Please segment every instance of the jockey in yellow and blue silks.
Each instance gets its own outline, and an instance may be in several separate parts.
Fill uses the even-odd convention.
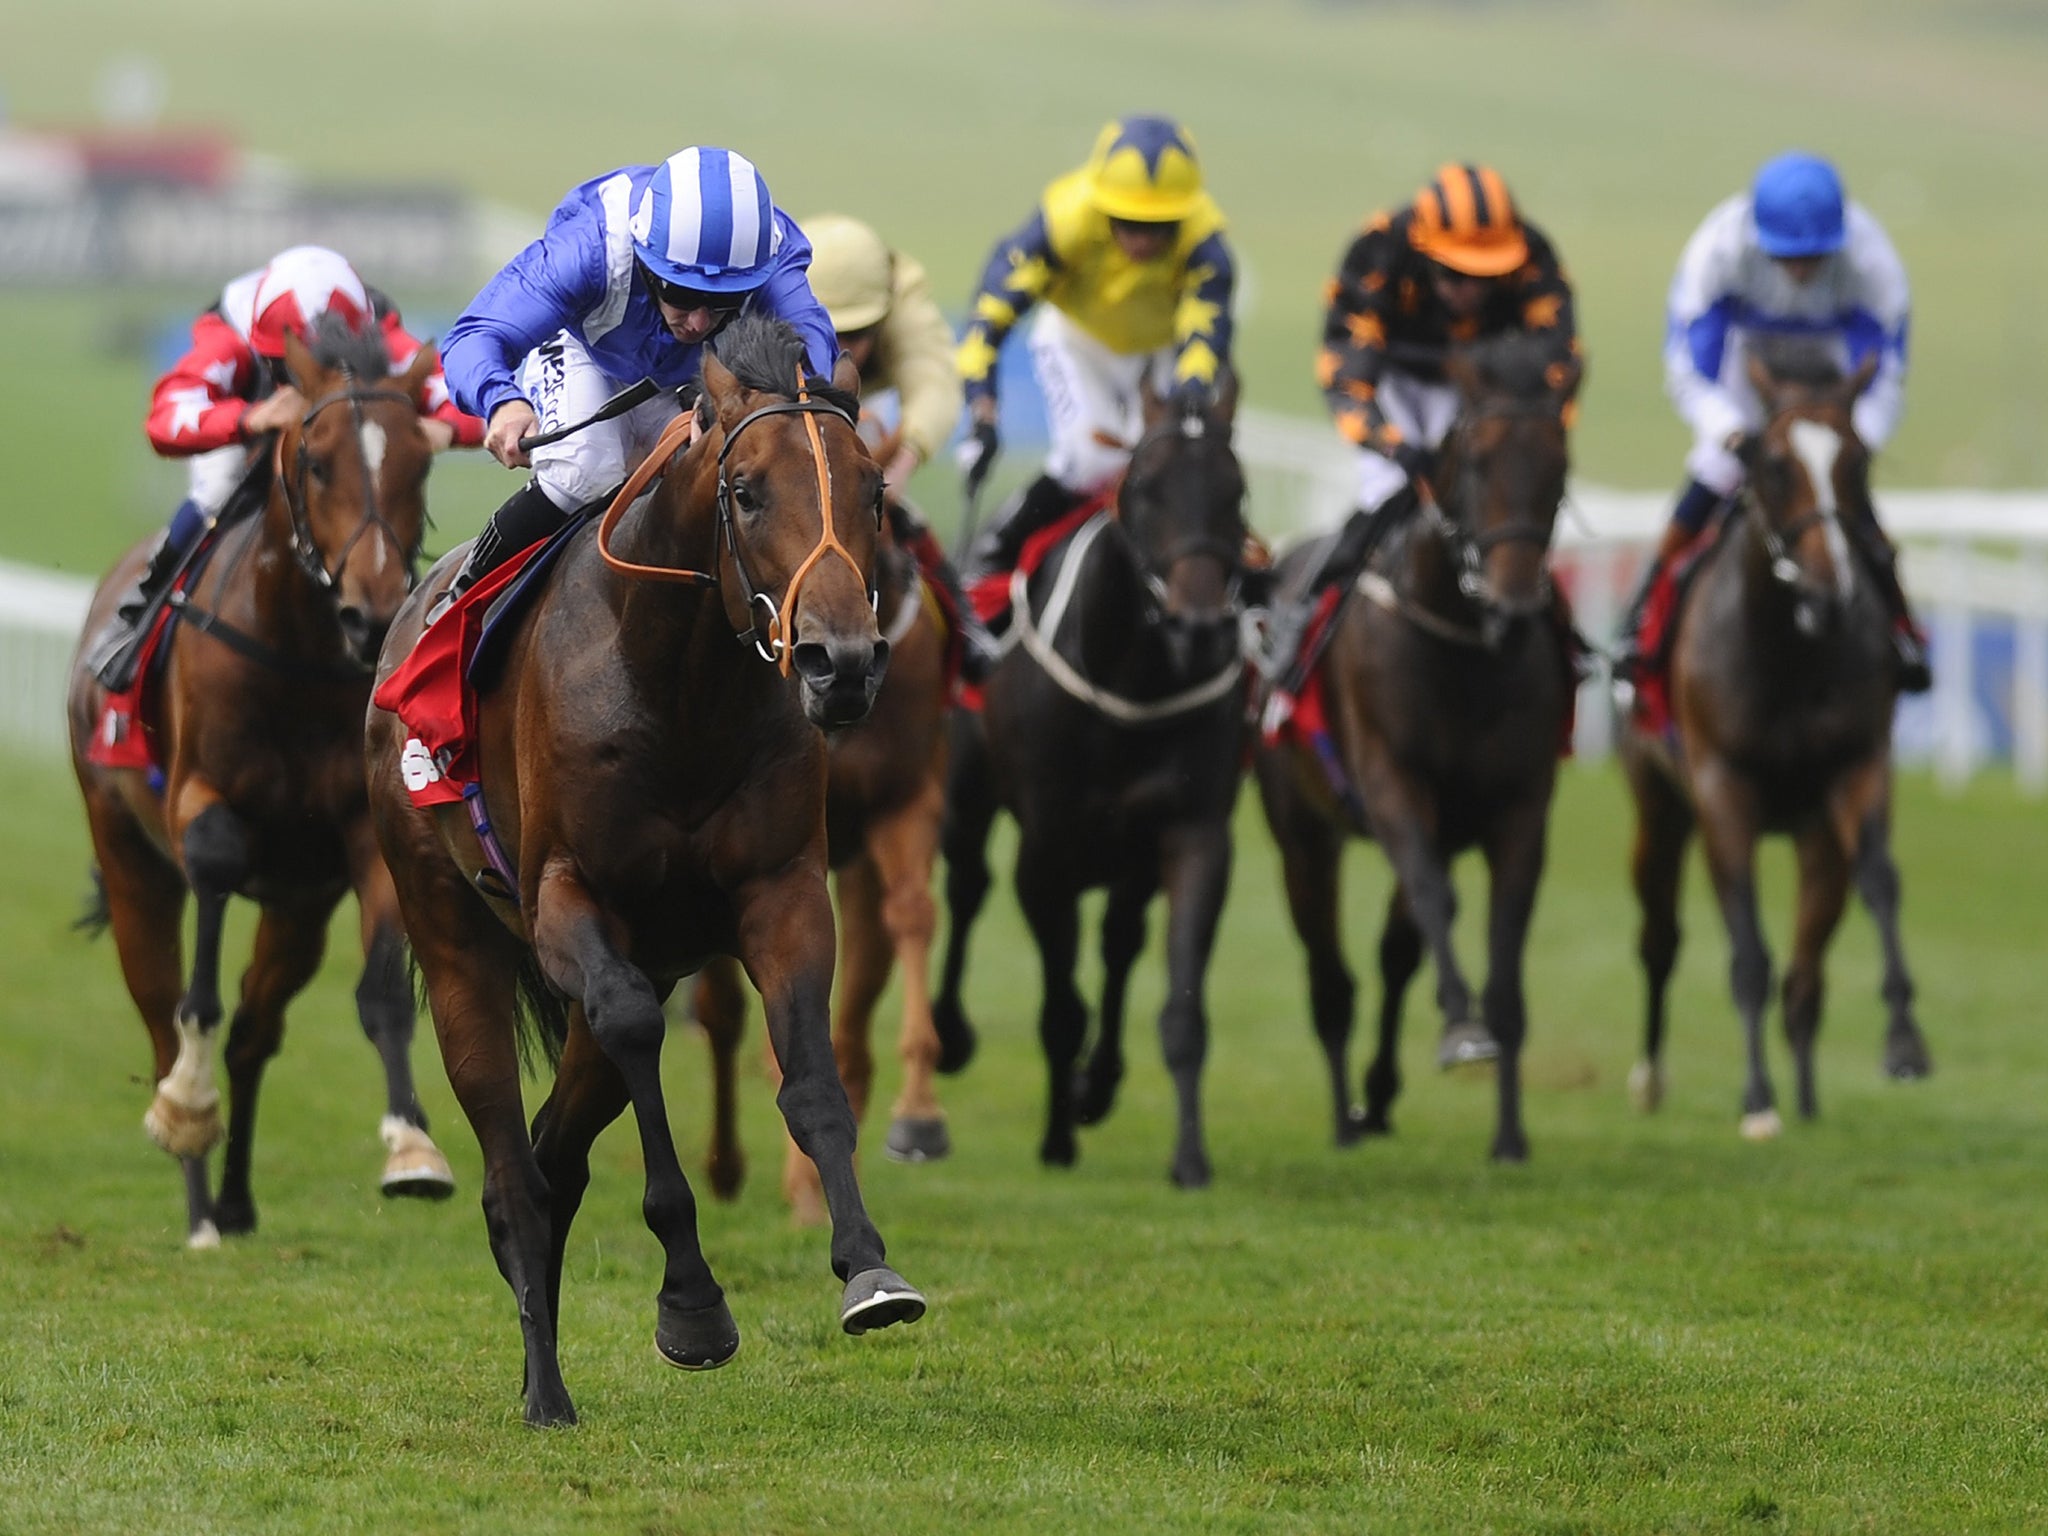
[[[1206,404],[1229,357],[1234,273],[1221,211],[1205,190],[1193,140],[1178,123],[1159,116],[1131,116],[1105,126],[1086,165],[1051,182],[1027,222],[999,243],[989,259],[958,356],[972,418],[973,439],[964,446],[969,494],[978,489],[998,452],[996,364],[1002,342],[1028,309],[1045,301],[1030,336],[1032,359],[1047,405],[1052,442],[1043,474],[1000,512],[967,559],[972,573],[1012,565],[1025,539],[1115,477],[1140,429],[1140,389],[1145,384],[1195,410]]]

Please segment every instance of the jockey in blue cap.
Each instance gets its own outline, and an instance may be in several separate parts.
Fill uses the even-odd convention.
[[[1856,435],[1873,454],[1890,442],[1903,409],[1910,299],[1905,269],[1884,230],[1862,206],[1846,198],[1836,169],[1821,157],[1792,151],[1763,164],[1749,194],[1732,197],[1714,209],[1687,243],[1669,293],[1665,354],[1667,391],[1694,434],[1686,483],[1661,543],[1625,620],[1617,671],[1629,677],[1646,665],[1636,639],[1653,581],[1742,485],[1743,467],[1732,445],[1764,424],[1762,405],[1748,379],[1747,360],[1758,342],[1785,335],[1812,338],[1834,350],[1845,377],[1874,356],[1876,371],[1852,410]],[[1920,692],[1930,683],[1925,652],[1896,576],[1890,544],[1871,518],[1850,518],[1844,526],[1891,603],[1901,687]]]
[[[488,421],[483,445],[506,467],[533,467],[533,478],[495,512],[436,611],[509,556],[557,530],[568,515],[614,492],[681,408],[673,390],[699,374],[703,346],[744,310],[784,320],[804,339],[813,371],[829,380],[839,353],[834,328],[807,283],[811,247],[796,224],[775,205],[755,165],[728,149],[692,146],[656,165],[627,166],[570,189],[543,232],[488,283],[448,331],[441,350],[450,390],[463,407]],[[617,391],[651,378],[663,391],[627,413],[525,454],[518,440],[586,419]]]

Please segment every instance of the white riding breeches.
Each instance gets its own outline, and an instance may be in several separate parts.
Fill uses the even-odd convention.
[[[1103,486],[1123,469],[1143,429],[1141,386],[1149,376],[1153,390],[1163,395],[1171,388],[1174,353],[1170,347],[1133,355],[1117,354],[1049,304],[1040,310],[1029,336],[1030,353],[1046,406],[1050,438],[1045,473],[1072,493],[1088,494]]]
[[[680,411],[673,393],[664,392],[619,417],[593,425],[531,453],[535,480],[549,500],[564,513],[570,513],[617,489]],[[631,382],[612,379],[597,366],[580,340],[565,329],[531,352],[522,363],[517,383],[539,417],[538,433],[585,419]]]
[[[1390,423],[1397,427],[1406,441],[1431,450],[1441,445],[1456,416],[1460,400],[1454,385],[1424,381],[1392,370],[1382,375],[1375,396]],[[1395,460],[1365,447],[1357,451],[1358,508],[1375,511],[1409,483],[1407,474]]]
[[[209,519],[218,515],[241,480],[249,464],[249,448],[240,444],[231,444],[190,457],[187,461],[188,479],[187,498]]]

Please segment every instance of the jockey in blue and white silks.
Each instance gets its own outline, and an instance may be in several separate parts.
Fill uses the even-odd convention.
[[[533,467],[533,479],[494,513],[440,607],[501,561],[557,529],[566,516],[614,492],[680,409],[672,390],[698,375],[703,346],[744,310],[785,320],[804,338],[811,365],[821,379],[830,379],[839,350],[832,324],[807,283],[811,246],[793,220],[776,206],[754,164],[723,148],[691,146],[657,165],[630,165],[571,188],[541,234],[490,280],[451,327],[442,345],[443,364],[454,398],[488,422],[483,446],[508,467]],[[627,413],[525,454],[518,439],[586,419],[613,395],[645,378],[663,387],[663,392]]]
[[[1905,268],[1884,229],[1864,207],[1846,198],[1836,168],[1817,156],[1793,151],[1765,163],[1748,193],[1729,198],[1711,211],[1686,244],[1669,291],[1664,356],[1667,392],[1695,438],[1686,461],[1688,480],[1626,624],[1621,661],[1625,669],[1641,664],[1634,642],[1644,596],[1659,573],[1742,485],[1743,467],[1732,446],[1739,437],[1764,425],[1763,408],[1747,376],[1750,355],[1771,338],[1804,337],[1832,351],[1845,377],[1875,357],[1876,373],[1852,409],[1855,432],[1873,455],[1890,442],[1903,411],[1911,298]],[[1920,681],[1926,665],[1900,594],[1895,603],[1906,686]]]

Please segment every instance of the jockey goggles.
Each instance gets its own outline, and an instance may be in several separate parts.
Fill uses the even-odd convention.
[[[651,296],[661,303],[685,312],[703,309],[727,318],[735,316],[744,308],[752,295],[751,291],[714,292],[691,288],[665,280],[644,264],[639,264],[639,272]]]

